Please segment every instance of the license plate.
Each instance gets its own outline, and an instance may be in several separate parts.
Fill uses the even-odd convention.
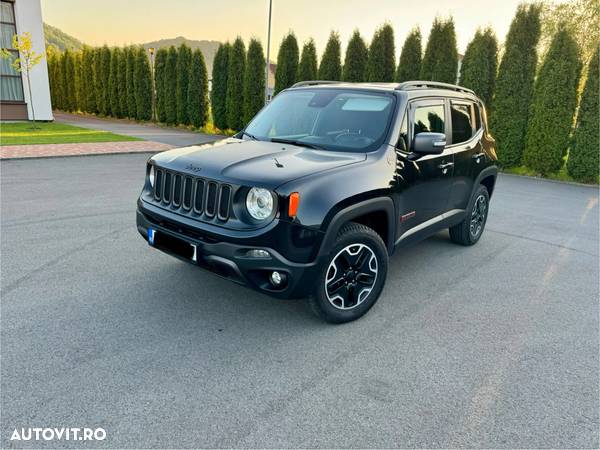
[[[149,245],[159,248],[189,259],[194,262],[197,262],[198,251],[197,246],[181,239],[172,236],[168,234],[161,233],[159,234],[156,229],[148,228],[148,241]]]

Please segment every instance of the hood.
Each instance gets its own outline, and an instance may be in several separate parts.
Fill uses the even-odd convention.
[[[175,149],[154,155],[151,160],[160,166],[180,172],[240,185],[254,185],[274,189],[282,184],[307,175],[366,160],[366,153],[336,152],[311,149],[294,145],[260,141],[243,140],[230,138],[208,144]]]

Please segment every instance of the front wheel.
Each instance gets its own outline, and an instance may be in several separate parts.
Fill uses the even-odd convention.
[[[320,275],[310,300],[313,311],[321,318],[332,323],[340,323],[352,321],[364,315],[376,302],[383,288],[387,274],[388,258],[387,250],[380,236],[370,228],[358,223],[349,223],[340,230],[335,243],[328,256],[320,269]]]
[[[467,214],[462,222],[454,226],[449,229],[451,240],[458,244],[468,246],[475,244],[479,239],[483,233],[487,219],[489,204],[489,195],[485,186],[479,185],[470,203],[470,207],[467,211]]]

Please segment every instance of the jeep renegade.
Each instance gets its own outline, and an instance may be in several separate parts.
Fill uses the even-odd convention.
[[[354,320],[365,314],[376,302],[385,284],[389,256],[399,247],[423,239],[447,227],[452,241],[462,245],[474,245],[482,236],[497,175],[495,144],[488,130],[485,107],[472,91],[455,85],[424,81],[391,84],[312,81],[298,83],[280,93],[236,136],[210,144],[176,149],[155,155],[148,160],[144,187],[137,203],[137,229],[151,246],[239,283],[280,298],[308,298],[314,312],[327,321],[340,323]]]

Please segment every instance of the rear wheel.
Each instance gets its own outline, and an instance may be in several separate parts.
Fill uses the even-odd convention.
[[[321,268],[318,282],[309,301],[314,312],[324,320],[334,323],[341,323],[354,320],[365,314],[376,302],[383,288],[387,272],[388,259],[387,250],[379,235],[372,229],[361,224],[349,223],[341,229],[333,247]]]
[[[452,241],[461,245],[469,246],[475,244],[479,239],[483,233],[487,219],[489,204],[489,195],[486,186],[480,185],[477,189],[471,201],[464,220],[460,223],[454,226],[449,229],[450,237]]]

